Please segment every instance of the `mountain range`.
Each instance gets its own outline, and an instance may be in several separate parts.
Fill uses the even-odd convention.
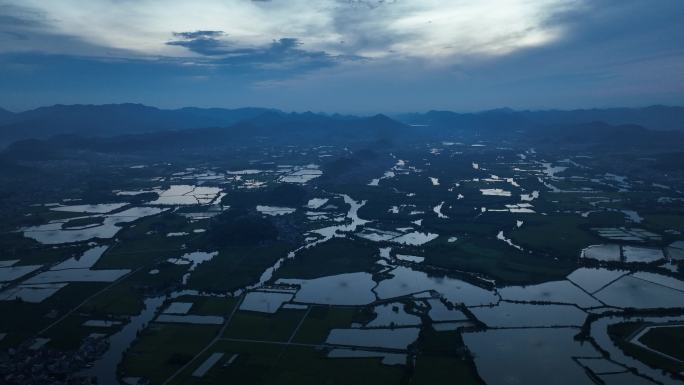
[[[225,109],[221,108],[186,108],[167,110],[136,104],[110,104],[106,105],[57,105],[16,113],[0,109],[0,145],[5,146],[18,141],[9,152],[17,153],[17,149],[43,148],[58,144],[63,147],[88,148],[99,151],[138,150],[142,151],[162,146],[169,148],[195,146],[216,146],[222,143],[237,143],[258,140],[270,145],[303,143],[316,144],[364,141],[388,142],[405,138],[441,139],[459,137],[463,139],[525,141],[542,145],[586,146],[590,145],[662,148],[674,148],[684,141],[684,107],[653,106],[642,108],[624,108],[579,110],[517,111],[509,109],[500,109],[474,113],[459,113],[448,111],[434,111],[397,115],[390,118],[384,115],[365,117],[311,113],[288,113],[274,109],[258,108]]]
[[[219,108],[195,108],[191,107],[172,110],[165,110],[138,104],[109,104],[107,105],[55,105],[13,114],[4,110],[0,112],[0,143],[7,143],[15,140],[31,138],[44,138],[55,135],[66,134],[74,134],[88,136],[111,136],[127,134],[217,126],[228,126],[240,121],[256,117],[272,110],[260,108],[225,109]]]

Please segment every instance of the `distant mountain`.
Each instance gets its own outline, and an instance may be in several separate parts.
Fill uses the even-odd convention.
[[[359,118],[332,116],[309,113],[285,113],[277,111],[268,111],[256,116],[239,122],[230,126],[175,130],[164,130],[152,132],[105,137],[80,135],[60,135],[45,139],[30,139],[14,142],[0,153],[0,157],[13,162],[25,160],[76,159],[98,154],[125,155],[155,155],[168,156],[215,153],[219,154],[234,147],[284,146],[295,145],[307,146],[326,145],[345,146],[359,150],[393,146],[413,146],[418,142],[454,139],[454,130],[436,129],[432,127],[411,127],[382,115]],[[474,119],[472,115],[461,117],[463,121],[473,120],[486,123],[496,129],[512,113],[517,129],[506,128],[499,130],[483,129],[478,139],[523,147],[531,147],[553,151],[561,149],[581,149],[617,152],[633,151],[654,152],[678,151],[684,147],[684,131],[653,131],[637,125],[612,125],[601,122],[576,124],[530,125],[527,121],[517,119],[515,112],[498,111],[489,113],[486,119]],[[453,113],[433,112],[433,118],[451,118]],[[477,127],[488,127],[484,124]]]
[[[174,130],[216,126],[228,126],[242,120],[252,118],[271,110],[260,108],[225,109],[215,108],[185,108],[173,110],[164,110],[137,104],[111,104],[107,105],[57,105],[49,107],[43,107],[9,116],[4,120],[0,112],[0,143],[8,143],[15,140],[31,138],[44,138],[55,135],[71,134],[91,136],[112,136],[133,133],[140,133],[164,130]]]
[[[308,112],[300,113],[286,113],[275,109],[255,108],[226,109],[220,108],[186,108],[167,110],[136,104],[110,104],[106,105],[58,105],[17,113],[0,110],[0,147],[21,139],[40,139],[58,135],[75,135],[79,137],[106,137],[212,127],[228,127],[240,123],[250,124],[253,130],[263,136],[271,136],[283,130],[293,137],[301,137],[306,141],[307,135],[320,134],[320,128],[340,128],[326,131],[331,140],[347,140],[340,135],[352,135],[349,139],[356,137],[352,126],[371,131],[361,136],[394,139],[397,134],[410,133],[413,138],[436,139],[449,135],[463,140],[476,139],[503,139],[542,127],[572,126],[600,122],[615,126],[626,125],[638,125],[653,130],[663,131],[670,130],[684,131],[684,107],[653,106],[644,108],[620,108],[562,111],[557,110],[539,111],[517,111],[505,108],[475,113],[459,113],[448,111],[433,111],[400,115],[396,117],[396,121],[382,115],[369,118],[343,115],[331,115]],[[231,135],[241,134],[232,130]]]
[[[563,111],[558,110],[540,111],[521,111],[520,114],[525,118],[537,124],[578,124],[598,121],[614,125],[637,125],[642,126],[651,130],[666,131],[676,130],[680,131],[684,131],[684,107],[676,107],[657,105],[643,108],[620,108],[598,109],[590,109]]]
[[[280,112],[268,112],[243,122],[259,128],[258,132],[264,135],[278,135],[318,137],[322,135],[331,140],[353,140],[357,138],[366,139],[372,137],[378,139],[392,139],[405,133],[407,126],[384,115],[380,114],[370,117],[353,117],[337,115],[329,116],[310,112],[285,114]]]
[[[509,109],[499,109],[476,113],[459,113],[448,111],[430,111],[426,113],[416,113],[400,115],[395,118],[406,124],[419,127],[424,127],[425,130],[434,129],[447,129],[467,136],[472,135],[477,135],[479,130],[496,131],[500,131],[509,132],[516,129],[535,126],[518,113]]]
[[[580,110],[572,111],[516,111],[509,109],[499,109],[476,113],[458,113],[447,111],[431,111],[421,114],[407,114],[399,116],[398,120],[431,133],[450,132],[465,140],[503,141],[549,148],[586,148],[616,151],[626,150],[669,151],[684,147],[684,127],[676,130],[677,122],[684,122],[684,108],[656,106],[640,109]]]
[[[292,114],[269,111],[257,117],[240,122],[228,127],[217,127],[177,130],[165,130],[153,132],[106,137],[75,135],[59,135],[44,139],[29,139],[17,141],[8,146],[0,155],[13,160],[43,160],[79,157],[85,152],[120,154],[139,153],[158,153],[200,150],[211,150],[249,145],[316,145],[335,144],[364,146],[368,144],[379,143],[386,145],[408,135],[410,128],[383,115],[363,118],[334,117],[310,113]]]
[[[458,113],[447,111],[431,111],[424,113],[403,114],[396,117],[399,121],[413,125],[429,125],[434,127],[467,130],[482,129],[486,130],[519,129],[537,126],[582,124],[600,121],[612,125],[621,125],[630,124],[639,125],[652,130],[675,130],[684,131],[684,107],[652,106],[643,108],[619,108],[575,110],[517,111],[509,109],[501,109],[486,111],[478,113]]]
[[[650,130],[638,125],[611,125],[601,122],[564,125],[541,126],[525,131],[519,138],[538,147],[544,147],[557,149],[564,148],[589,148],[595,150],[618,151],[644,150],[655,151],[670,151],[684,148],[684,131],[662,131]]]

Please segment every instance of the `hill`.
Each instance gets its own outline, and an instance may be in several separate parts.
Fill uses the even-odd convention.
[[[413,125],[427,125],[442,128],[455,128],[475,130],[494,130],[527,128],[537,126],[582,124],[600,121],[612,125],[639,125],[649,129],[666,131],[675,130],[684,131],[684,107],[656,106],[641,108],[619,108],[572,110],[567,111],[557,110],[527,111],[517,111],[505,108],[474,113],[459,113],[448,111],[430,111],[426,113],[419,113],[403,114],[396,117],[399,121]]]
[[[109,104],[107,105],[59,105],[38,108],[20,113],[8,115],[0,113],[0,143],[9,143],[16,140],[32,138],[45,138],[55,135],[72,134],[90,136],[113,136],[127,134],[217,126],[225,126],[260,115],[269,110],[261,108],[223,109],[217,108],[204,109],[200,108],[184,108],[173,110],[165,110],[138,104]]]

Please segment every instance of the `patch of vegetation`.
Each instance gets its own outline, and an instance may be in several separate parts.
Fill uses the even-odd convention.
[[[166,237],[167,232],[176,232],[188,230],[186,219],[173,213],[166,213],[161,215],[141,219],[132,226],[125,227],[116,237],[121,241],[114,244],[102,257],[94,267],[98,269],[116,269],[125,268],[134,269],[143,266],[149,266],[163,259],[179,256],[183,254],[182,245],[189,241],[179,237]]]
[[[288,259],[276,273],[276,278],[292,278],[309,279],[338,274],[365,271],[371,271],[375,270],[378,250],[376,244],[343,238],[335,238],[320,245],[300,251],[295,259]]]
[[[63,228],[67,228],[82,227],[102,224],[104,220],[104,217],[86,217],[84,218],[72,219],[68,221],[62,225]]]
[[[664,357],[634,344],[629,341],[637,331],[641,329],[645,324],[642,322],[624,322],[608,326],[608,333],[611,338],[624,353],[637,359],[652,367],[665,370],[674,373],[678,373],[684,370],[684,364],[679,363]],[[654,338],[659,341],[660,336]]]
[[[208,352],[197,360],[198,365],[212,352],[223,352],[224,356],[202,379],[189,377],[194,367],[186,372],[172,384],[225,384],[227,379],[235,383],[249,385],[261,384],[336,385],[357,385],[400,384],[405,375],[405,367],[382,365],[379,358],[353,358],[331,359],[325,357],[325,352],[309,347],[275,345],[258,343],[220,341]],[[231,364],[225,364],[233,355],[237,357]]]
[[[663,327],[652,329],[645,334],[640,340],[640,342],[653,349],[666,354],[679,360],[684,361],[684,326],[678,326],[676,327]]]
[[[289,183],[282,183],[284,184],[279,184],[274,188],[268,192],[269,198],[268,200],[271,204],[294,207],[298,207],[307,203],[307,199],[308,193],[301,185]]]
[[[527,284],[536,283],[563,278],[576,267],[576,261],[556,260],[548,256],[531,254],[518,251],[499,241],[480,239],[458,241],[452,244],[437,244],[428,248],[428,252],[424,253],[426,257],[426,263],[436,266],[461,270],[480,273],[496,279],[500,284]]]
[[[421,328],[421,332],[418,340],[416,344],[418,348],[422,353],[431,355],[454,356],[464,355],[465,349],[460,333],[456,331],[445,331],[439,332],[430,327]]]
[[[262,313],[247,311],[238,311],[233,317],[229,325],[224,334],[224,337],[240,339],[247,339],[265,341],[287,341],[306,312],[301,310],[281,309],[273,314]]]
[[[343,307],[316,306],[312,308],[293,341],[301,343],[318,344],[325,342],[330,330],[338,328],[348,328],[354,321],[358,308]]]
[[[684,233],[684,213],[673,213],[671,209],[669,212],[665,213],[644,214],[645,221],[644,226],[657,232],[661,232],[667,230],[673,230],[681,232],[679,233]]]
[[[134,344],[126,353],[121,367],[126,376],[141,377],[149,379],[152,384],[160,384],[187,362],[213,339],[220,327],[213,325],[171,324],[154,324],[142,332]]]
[[[218,247],[223,247],[241,245],[257,245],[275,241],[278,236],[278,231],[271,221],[256,215],[249,214],[246,210],[242,209],[229,210],[214,218],[212,222],[207,235],[211,242]]]
[[[95,317],[103,317],[111,314],[118,315],[134,315],[139,313],[144,307],[144,297],[150,295],[157,295],[170,289],[177,286],[186,270],[188,266],[180,266],[169,263],[162,263],[155,268],[159,271],[157,274],[150,274],[148,268],[143,268],[112,287],[106,291],[98,295],[84,305],[81,310],[89,313]]]
[[[421,354],[417,357],[415,367],[409,383],[412,385],[430,385],[443,383],[445,379],[454,379],[455,383],[462,385],[481,385],[485,383],[475,373],[474,365],[465,358],[444,356],[438,356]]]
[[[590,245],[606,241],[588,231],[589,227],[611,227],[624,225],[624,218],[621,213],[592,214],[591,218],[583,218],[578,215],[532,215],[527,217],[524,226],[507,234],[514,242],[525,248],[545,253],[554,257],[565,259],[576,259],[582,249]]]
[[[307,190],[299,184],[283,183],[268,188],[250,191],[242,190],[235,190],[229,191],[223,199],[222,204],[229,205],[234,209],[249,210],[253,210],[256,205],[266,205],[279,206],[298,207],[303,205],[307,202],[308,194]]]
[[[70,283],[48,299],[38,304],[19,301],[0,301],[0,314],[4,314],[0,319],[0,330],[7,331],[7,336],[0,342],[0,346],[15,346],[54,322],[61,316],[82,302],[88,297],[103,288],[106,284],[100,283]]]
[[[237,303],[237,299],[232,297],[216,297],[202,296],[198,297],[192,296],[183,296],[176,299],[175,301],[182,302],[194,302],[189,314],[200,315],[214,315],[223,316],[229,313]]]
[[[188,287],[199,290],[212,291],[232,291],[258,281],[264,270],[271,266],[280,258],[285,256],[290,249],[288,245],[281,243],[274,243],[269,245],[248,247],[227,247],[219,250],[219,254],[210,261],[199,264],[188,280]]]

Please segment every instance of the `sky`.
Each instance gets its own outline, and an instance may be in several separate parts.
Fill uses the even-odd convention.
[[[518,109],[563,109],[622,106],[684,105],[684,0],[207,0],[0,0],[0,107],[15,111],[55,104],[95,104],[133,102],[168,108],[188,106],[233,108],[251,106],[279,108],[283,110],[352,113],[394,113],[433,110],[475,111],[506,107]]]

